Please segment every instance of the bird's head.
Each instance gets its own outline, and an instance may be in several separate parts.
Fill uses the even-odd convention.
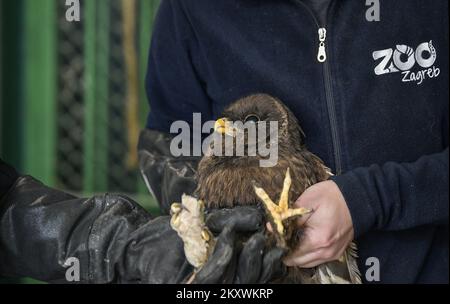
[[[283,186],[283,181],[286,170],[290,168],[296,182],[294,183],[291,198],[298,197],[303,189],[301,176],[306,176],[305,169],[308,162],[302,155],[308,152],[304,143],[304,135],[294,114],[279,100],[267,94],[256,94],[238,100],[227,107],[215,124],[215,132],[208,151],[199,163],[197,173],[198,186],[196,192],[199,198],[206,202],[209,207],[232,207],[236,205],[257,205],[260,201],[254,190],[254,181],[264,189],[272,196],[276,197]],[[227,155],[227,139],[232,142],[232,146],[237,149],[244,146],[244,155]],[[253,125],[258,129],[256,141],[251,139],[244,124]],[[276,152],[272,153],[273,138],[271,121],[277,124],[275,140]],[[259,130],[261,126],[267,130],[260,134]],[[257,146],[255,155],[251,155],[249,151],[255,152],[255,148],[251,146]],[[217,150],[225,151],[225,153],[216,154]],[[265,155],[261,152],[269,152]]]
[[[304,142],[304,134],[294,114],[279,100],[267,94],[255,94],[236,101],[226,108],[219,119],[215,122],[215,132],[224,137],[228,136],[232,138],[235,145],[239,145],[237,138],[242,135],[242,141],[245,151],[245,156],[249,157],[248,150],[253,148],[258,152],[258,146],[262,141],[269,146],[271,140],[277,140],[278,149],[287,149],[300,148]],[[250,130],[253,125],[255,131],[254,135],[255,139],[252,142]],[[263,139],[258,131],[261,127],[266,129]],[[223,140],[222,145],[225,149],[225,140]],[[215,146],[213,141],[212,146]]]

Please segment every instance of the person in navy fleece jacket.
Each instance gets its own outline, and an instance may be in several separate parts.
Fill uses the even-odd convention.
[[[236,99],[255,93],[268,93],[281,99],[297,116],[307,136],[307,146],[330,166],[336,175],[332,180],[312,186],[297,202],[298,206],[315,207],[315,211],[307,221],[306,238],[298,251],[284,260],[286,264],[308,267],[337,258],[353,236],[359,245],[360,266],[365,282],[400,283],[448,283],[449,156],[448,143],[449,127],[448,50],[448,0],[408,0],[380,1],[380,21],[369,22],[365,14],[370,7],[363,1],[235,0],[163,0],[155,24],[148,67],[147,90],[151,108],[147,123],[148,132],[169,133],[171,123],[180,120],[192,123],[192,113],[201,113],[204,121],[217,118],[225,107]],[[371,270],[370,257],[379,259],[380,280],[364,275]]]

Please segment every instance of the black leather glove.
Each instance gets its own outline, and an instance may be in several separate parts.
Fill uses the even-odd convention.
[[[232,209],[225,209],[214,211],[207,217],[206,224],[213,233],[220,231],[214,252],[205,265],[197,274],[194,283],[201,284],[232,283],[242,284],[261,283],[267,283],[285,274],[286,269],[281,260],[285,253],[284,249],[268,246],[266,237],[263,230],[264,222],[262,210],[256,207],[237,207]]]
[[[192,194],[196,188],[195,175],[197,167],[200,157],[173,157],[170,151],[170,144],[173,137],[172,135],[152,130],[145,129],[141,133],[138,146],[140,167],[141,173],[152,195],[158,201],[162,214],[168,215],[170,211],[170,207],[173,202],[179,201],[183,194]]]
[[[0,158],[0,199],[5,195],[19,177],[19,175],[15,169],[11,166],[6,163]]]
[[[86,199],[82,199],[47,187],[30,177],[20,177],[7,195],[0,202],[0,275],[11,277],[30,277],[47,282],[67,283],[65,262],[72,258],[79,259],[80,283],[178,283],[184,281],[192,272],[192,268],[185,259],[182,242],[170,226],[168,216],[154,219],[135,202],[126,197],[107,194]]]
[[[170,227],[170,218],[166,216],[160,217],[148,223],[132,233],[128,239],[128,246],[120,255],[124,262],[123,267],[120,271],[120,277],[116,283],[127,283],[172,284],[185,282],[192,273],[193,268],[187,261],[184,254],[183,243],[174,230]]]
[[[212,211],[207,220],[207,224],[211,230],[219,235],[215,250],[207,263],[196,276],[195,283],[263,283],[270,282],[274,277],[282,275],[285,269],[281,262],[281,258],[285,252],[278,248],[266,248],[267,239],[262,232],[264,223],[262,212],[255,208],[249,207],[238,207],[234,209],[227,209]],[[173,157],[170,151],[170,145],[173,135],[146,129],[141,132],[139,143],[139,155],[141,172],[151,193],[157,200],[160,206],[162,214],[168,214],[172,203],[178,201],[183,194],[192,194],[196,188],[195,175],[200,157]]]

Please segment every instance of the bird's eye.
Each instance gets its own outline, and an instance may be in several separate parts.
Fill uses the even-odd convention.
[[[245,119],[245,123],[249,122],[253,122],[256,123],[260,121],[260,118],[256,115],[254,114],[250,114],[252,115],[248,115]]]

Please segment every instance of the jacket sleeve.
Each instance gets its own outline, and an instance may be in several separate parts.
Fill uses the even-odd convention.
[[[6,277],[30,277],[47,282],[62,283],[173,283],[180,282],[191,270],[184,257],[182,242],[170,227],[168,218],[162,217],[154,219],[135,202],[124,196],[107,194],[85,199],[49,188],[31,177],[20,177],[0,202],[0,275]],[[71,266],[78,267],[78,275],[75,269],[71,270],[67,278],[66,274]]]
[[[383,166],[375,165],[365,168],[359,168],[339,176],[331,178],[336,182],[343,194],[351,213],[355,231],[355,236],[358,237],[372,230],[397,231],[425,225],[448,225],[449,217],[449,148],[444,151],[436,154],[425,156],[413,163],[387,163]]]
[[[146,82],[146,89],[151,111],[148,117],[147,128],[169,133],[171,124],[175,121],[183,121],[192,126],[193,113],[201,113],[203,118],[211,118],[211,101],[206,92],[205,83],[195,65],[197,54],[201,53],[198,46],[198,42],[187,16],[183,1],[173,0],[162,0],[155,21],[148,63]]]

